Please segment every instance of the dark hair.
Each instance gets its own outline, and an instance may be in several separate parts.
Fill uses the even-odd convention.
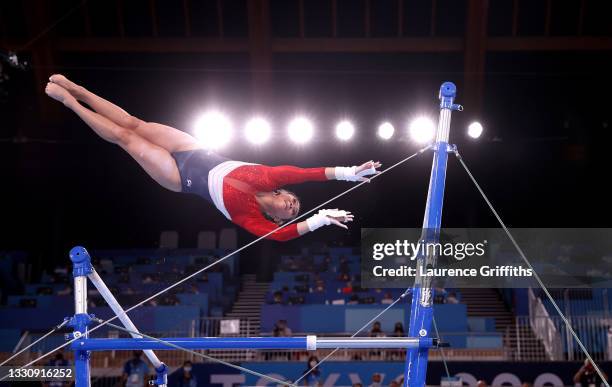
[[[282,226],[283,225],[289,221],[293,220],[297,216],[299,212],[293,217],[289,219],[281,220],[276,220],[271,216],[268,214],[264,212],[262,212],[262,214],[266,220],[270,221],[278,225],[278,226]],[[284,189],[278,189],[273,191],[274,192],[283,192],[287,194],[289,194],[295,197],[298,202],[300,202],[298,195],[291,191]]]

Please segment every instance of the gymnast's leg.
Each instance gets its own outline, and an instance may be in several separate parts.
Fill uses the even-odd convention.
[[[110,142],[118,145],[130,154],[139,164],[157,183],[170,190],[177,192],[181,192],[181,182],[179,170],[174,159],[167,150],[146,140],[133,131],[125,128],[99,114],[88,109],[82,105],[65,89],[54,83],[48,83],[45,90],[48,95],[57,100],[73,111],[102,138]]]
[[[124,128],[132,130],[141,137],[150,142],[166,150],[171,153],[179,151],[190,150],[200,148],[200,146],[195,138],[187,133],[169,126],[151,122],[147,122],[131,115],[118,106],[103,98],[91,92],[84,87],[76,84],[60,74],[55,74],[50,77],[51,82],[57,84],[67,90],[77,100],[85,103],[98,113],[111,121]]]

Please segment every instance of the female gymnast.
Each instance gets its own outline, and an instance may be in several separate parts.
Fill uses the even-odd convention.
[[[172,191],[196,194],[211,202],[231,221],[257,236],[262,236],[271,233],[267,238],[279,241],[287,241],[324,226],[332,224],[347,229],[346,223],[353,220],[353,216],[349,211],[323,210],[301,222],[276,230],[281,225],[295,218],[300,210],[300,202],[296,195],[281,188],[286,185],[312,181],[338,180],[353,181],[366,181],[366,176],[376,174],[381,163],[372,161],[354,167],[300,168],[292,166],[281,166],[273,167],[230,160],[205,150],[197,140],[187,133],[162,124],[147,122],[133,116],[117,106],[69,80],[65,76],[57,74],[51,76],[45,90],[50,97],[60,102],[73,111],[102,138],[119,146],[131,155],[148,174],[160,185]],[[87,104],[92,110],[85,107],[80,102]]]

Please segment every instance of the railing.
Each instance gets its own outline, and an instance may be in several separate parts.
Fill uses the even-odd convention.
[[[537,339],[541,340],[547,354],[548,360],[562,360],[562,347],[561,336],[555,324],[549,314],[539,297],[536,297],[531,287],[528,292],[529,302],[529,324]],[[521,317],[517,317],[517,325]],[[517,343],[521,343],[519,339]]]

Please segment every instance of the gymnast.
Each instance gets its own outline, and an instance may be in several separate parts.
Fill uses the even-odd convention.
[[[194,137],[183,131],[161,124],[144,121],[129,114],[119,107],[69,80],[63,75],[56,74],[51,76],[45,90],[50,97],[62,103],[77,114],[94,132],[107,141],[118,145],[132,156],[151,178],[165,188],[172,191],[196,194],[210,202],[229,220],[257,236],[262,236],[271,233],[267,238],[279,241],[287,241],[324,226],[332,224],[347,229],[346,223],[353,220],[353,216],[349,211],[333,210],[323,210],[301,222],[276,230],[280,226],[296,217],[300,209],[300,201],[294,193],[280,188],[286,185],[312,181],[338,180],[353,181],[367,181],[367,176],[377,174],[380,162],[369,161],[359,166],[348,167],[302,168],[291,166],[279,166],[273,167],[230,160],[204,149]],[[80,103],[86,103],[93,111]]]

